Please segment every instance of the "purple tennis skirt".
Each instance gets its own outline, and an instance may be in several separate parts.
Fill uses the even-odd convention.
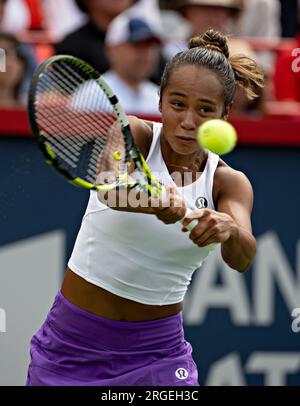
[[[45,322],[31,340],[30,347],[31,361],[29,367],[26,385],[31,386],[185,386],[189,385],[198,386],[198,380],[197,368],[192,358],[192,349],[190,344],[185,341],[182,323],[182,313],[157,320],[138,322],[130,322],[116,321],[101,317],[85,311],[72,304],[59,291]]]

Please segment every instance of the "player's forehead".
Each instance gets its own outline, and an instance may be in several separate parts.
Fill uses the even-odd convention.
[[[187,64],[188,65],[183,65],[176,68],[172,71],[165,89],[165,94],[171,95],[175,93],[180,94],[191,99],[208,99],[216,103],[223,103],[224,99],[224,87],[216,73],[205,67]]]

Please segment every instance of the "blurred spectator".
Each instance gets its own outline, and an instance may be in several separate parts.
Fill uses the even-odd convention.
[[[18,33],[23,31],[29,28],[30,24],[30,12],[25,1],[23,0],[6,0],[5,2],[3,19],[1,23],[1,15],[0,18],[1,30],[14,33]],[[3,0],[0,0],[0,3],[3,2]]]
[[[161,13],[158,4],[158,0],[138,0],[125,12],[130,14],[135,17],[139,17],[146,21],[151,28],[155,33],[161,37],[162,35]],[[163,53],[163,49],[164,48],[160,47],[159,61],[158,62],[156,68],[151,76],[150,80],[155,84],[159,85],[165,66],[167,60],[166,59]],[[176,27],[176,30],[179,30],[179,27]]]
[[[242,10],[231,30],[231,33],[239,37],[244,37],[255,38],[265,40],[270,40],[279,39],[281,34],[280,15],[280,4],[279,0],[243,0],[242,6],[243,4]],[[274,53],[267,51],[256,52],[256,58],[259,63],[267,74],[272,74],[274,61]]]
[[[280,18],[280,4],[279,0],[242,0],[242,10],[238,17],[238,21],[234,29],[234,34],[245,37],[255,37],[267,39],[279,38],[281,33]]]
[[[68,33],[77,28],[86,20],[86,15],[80,11],[74,2],[74,0],[59,0],[59,8],[58,5],[58,0],[6,0],[5,14],[3,20],[3,28],[7,31],[17,33],[29,30],[45,30],[53,40],[59,40]],[[0,4],[5,2],[4,0],[0,0]]]
[[[240,10],[241,6],[240,0],[159,0],[159,4],[162,10],[162,14],[164,15],[166,10],[175,10],[188,24],[183,31],[186,36],[185,40],[182,38],[175,37],[174,40],[168,35],[167,42],[164,48],[165,55],[170,59],[178,52],[187,48],[187,44],[188,40],[192,35],[196,35],[202,33],[211,28],[226,34],[228,31],[229,24]],[[175,15],[168,14],[169,21],[167,26],[163,25],[164,29],[170,31],[168,27],[172,26],[170,18],[173,18],[173,27],[175,28],[177,24],[183,25],[178,17],[174,20]],[[166,20],[163,16],[162,20],[164,24]]]
[[[134,0],[74,0],[81,11],[87,14],[88,21],[85,25],[68,35],[64,40],[57,44],[56,49],[56,54],[69,54],[80,58],[89,63],[101,73],[105,72],[109,67],[109,63],[107,59],[104,47],[104,42],[106,31],[113,18],[127,9],[134,3]]]
[[[58,5],[58,0],[43,0],[42,5],[43,5],[44,17],[45,22],[44,25],[50,36],[55,42],[61,41],[66,35],[73,31],[77,29],[81,26],[86,23],[87,15],[80,10],[75,4],[74,0],[59,0],[59,8]]]
[[[162,28],[162,35],[164,39],[163,54],[166,60],[171,60],[174,55],[181,51],[187,49],[187,40],[193,36],[193,32],[191,24],[182,16],[177,11],[173,10],[162,10],[161,14]]]
[[[140,114],[150,114],[159,115],[158,105],[159,103],[159,87],[148,80],[156,67],[159,59],[159,48],[160,40],[157,35],[145,20],[127,13],[123,13],[114,19],[108,29],[105,42],[107,49],[107,54],[112,68],[102,76],[112,88],[117,95],[126,112]]]
[[[106,46],[112,69],[103,74],[103,77],[116,94],[122,106],[127,113],[150,115],[160,115],[158,106],[159,104],[159,87],[148,80],[147,79],[150,75],[157,64],[159,53],[159,47],[160,39],[157,35],[150,27],[146,21],[138,17],[134,17],[128,13],[124,13],[115,18],[109,27],[106,38]],[[99,110],[101,101],[91,96],[97,93],[98,86],[94,81],[90,80],[81,85],[78,89],[72,101],[72,105],[74,109],[87,109],[82,104],[82,100],[89,98],[89,102],[88,111],[95,111]]]
[[[28,30],[39,30],[43,29],[44,17],[43,13],[42,4],[45,0],[6,0],[5,10],[2,25],[2,29],[17,34],[22,33]]]
[[[161,14],[160,10],[158,6],[158,0],[139,0],[130,8],[130,12],[136,16],[140,17],[147,21],[147,22],[156,32],[160,33],[161,31]]]
[[[298,9],[298,0],[280,0],[281,6],[281,19],[282,31],[281,33],[282,37],[292,37],[296,36],[298,29],[297,11]]]
[[[22,45],[13,34],[2,32],[0,32],[0,48],[5,51],[6,63],[5,71],[0,73],[0,106],[13,107],[23,103],[22,96],[22,90],[28,67],[28,62],[25,54],[23,51]]]
[[[193,33],[196,34],[201,33],[211,28],[227,34],[227,26],[229,22],[241,9],[241,0],[160,0],[159,2],[161,9],[174,9],[181,13],[189,22],[191,24]]]
[[[236,15],[240,9],[240,0],[184,0],[179,10],[186,19],[191,23],[194,33],[204,32],[211,28],[224,33],[228,33],[228,27],[229,23]]]

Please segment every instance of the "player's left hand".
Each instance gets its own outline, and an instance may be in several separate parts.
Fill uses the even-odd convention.
[[[179,221],[183,218],[185,214],[187,209],[187,205],[184,199],[181,195],[177,193],[173,185],[165,185],[165,195],[158,201],[159,205],[155,208],[151,209],[158,219],[166,224],[173,224]],[[153,198],[149,197],[150,203]]]
[[[198,209],[194,210],[188,214],[185,218],[183,222],[183,231],[188,231],[185,227],[192,221],[196,219],[198,223],[193,229],[190,233],[189,237],[194,243],[200,247],[203,247],[212,243],[223,243],[230,239],[237,231],[237,225],[231,216],[225,213],[215,211],[210,209],[205,208],[203,209]]]

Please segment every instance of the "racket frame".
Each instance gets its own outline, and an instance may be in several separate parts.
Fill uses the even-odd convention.
[[[145,160],[136,147],[127,117],[117,97],[111,88],[94,68],[84,61],[69,55],[57,55],[49,58],[38,66],[33,76],[29,92],[28,105],[28,113],[31,126],[38,145],[44,156],[47,163],[52,166],[70,182],[77,187],[99,191],[107,191],[123,189],[131,189],[136,188],[149,194],[149,196],[158,197],[162,194],[162,185],[152,174]],[[128,181],[127,172],[130,163],[125,164],[128,168],[119,175],[117,181],[110,184],[100,185],[89,182],[79,177],[72,177],[66,169],[62,168],[57,159],[55,153],[47,143],[47,138],[42,134],[36,121],[36,115],[35,96],[40,77],[47,68],[58,61],[63,61],[70,62],[79,68],[99,85],[109,101],[117,118],[117,122],[120,124],[125,146],[126,160],[128,163],[131,158],[134,163],[137,170],[142,173],[146,181],[144,184],[137,181]]]

